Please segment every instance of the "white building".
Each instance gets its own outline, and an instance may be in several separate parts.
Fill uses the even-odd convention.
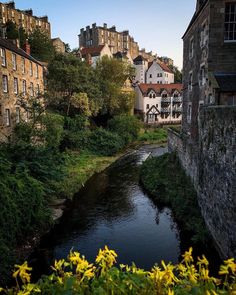
[[[144,122],[148,124],[180,124],[182,119],[182,84],[159,84],[139,84],[135,89],[136,93],[135,112],[143,115]]]
[[[109,47],[106,43],[105,45],[100,45],[96,47],[84,47],[80,49],[80,53],[82,57],[82,60],[86,60],[90,65],[95,66],[96,66],[96,64],[99,59],[100,58],[104,56],[113,57],[113,56]]]
[[[149,63],[149,66],[146,73],[146,83],[151,83],[156,84],[154,83],[161,84],[170,84],[174,83],[174,74],[165,63],[154,60],[153,62]]]
[[[133,61],[135,69],[135,77],[134,82],[138,83],[146,83],[146,72],[148,68],[148,61],[143,56],[139,55]]]

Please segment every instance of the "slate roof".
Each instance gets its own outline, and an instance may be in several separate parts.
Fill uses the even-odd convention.
[[[139,84],[138,86],[142,93],[145,94],[149,93],[149,91],[153,90],[157,93],[161,93],[164,90],[171,94],[176,90],[179,90],[177,91],[181,92],[183,88],[183,84],[179,83],[165,84],[156,84],[158,83],[152,84],[147,84],[141,83],[143,84]]]
[[[0,38],[0,47],[7,49],[32,61],[40,65],[42,65],[39,61],[35,59],[30,55],[27,54],[23,49],[19,48],[14,44],[13,45],[12,41],[6,39]]]
[[[190,29],[192,25],[193,25],[195,21],[198,17],[203,9],[209,1],[208,0],[204,0],[202,4],[198,10],[198,11],[195,12],[191,20],[189,25],[182,38],[182,40]]]
[[[146,61],[148,60],[146,59],[141,55],[138,55],[133,61],[133,62]]]
[[[168,72],[173,74],[173,72],[165,63],[156,61],[158,65],[162,68],[163,71]],[[150,62],[148,64],[148,69],[152,66],[153,62],[156,62],[154,61]]]
[[[220,90],[220,91],[225,92],[236,92],[236,73],[215,73],[214,75],[217,82],[219,86]]]

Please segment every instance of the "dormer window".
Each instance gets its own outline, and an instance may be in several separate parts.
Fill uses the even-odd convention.
[[[162,96],[162,98],[167,98],[167,96],[168,98],[167,93],[163,93]]]

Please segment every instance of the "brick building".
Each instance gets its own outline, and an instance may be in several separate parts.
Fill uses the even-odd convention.
[[[130,55],[131,55],[132,59],[139,55],[139,47],[137,42],[135,42],[133,37],[131,37],[128,30],[120,32],[117,31],[115,25],[110,28],[107,27],[107,24],[104,24],[103,27],[97,26],[95,22],[92,27],[88,26],[84,29],[83,27],[80,31],[79,38],[79,48],[86,47],[95,47],[107,44],[110,49],[112,54],[119,52],[125,52],[129,51]]]
[[[3,140],[10,135],[13,127],[22,120],[27,120],[30,115],[25,112],[18,104],[19,97],[35,97],[44,91],[43,68],[41,64],[30,55],[30,49],[29,45],[26,45],[25,51],[21,49],[17,46],[17,42],[13,42],[5,39],[0,39],[0,63],[1,73],[0,80],[1,78],[0,103],[0,140]]]
[[[49,21],[47,16],[38,17],[33,15],[33,11],[32,9],[24,10],[20,10],[15,8],[15,1],[11,1],[6,3],[1,3],[0,1],[0,28],[4,30],[4,27],[8,21],[11,21],[16,24],[17,27],[21,27],[24,28],[25,32],[28,34],[32,33],[35,29],[40,29],[42,32],[47,33],[48,36],[51,37],[51,29]]]

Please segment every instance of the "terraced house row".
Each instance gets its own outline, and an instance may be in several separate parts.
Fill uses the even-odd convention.
[[[1,74],[0,76],[1,80],[0,103],[0,140],[6,139],[10,134],[14,126],[22,120],[26,120],[27,121],[30,115],[20,106],[19,99],[22,98],[26,101],[31,97],[36,97],[44,91],[43,68],[40,62],[33,58],[30,54],[30,47],[27,43],[24,50],[17,45],[17,42],[13,42],[5,39],[0,39],[0,64]]]

